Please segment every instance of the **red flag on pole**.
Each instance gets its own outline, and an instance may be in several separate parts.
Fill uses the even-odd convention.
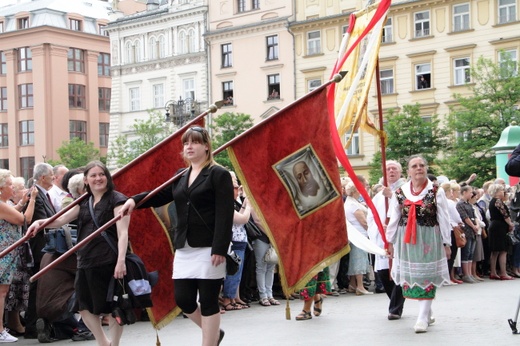
[[[159,270],[159,281],[152,291],[153,308],[147,308],[150,320],[154,327],[159,329],[168,324],[180,311],[174,300],[174,290],[172,276],[172,269],[174,250],[166,225],[153,208],[148,208],[132,213],[129,229],[129,238],[132,251],[141,257],[146,266],[148,271]],[[121,169],[114,174],[113,179],[117,190],[129,196],[145,191],[151,191],[172,177],[178,169],[186,166],[181,155],[182,149],[181,138],[183,131],[177,131]],[[204,120],[202,119],[190,125],[198,125],[203,126]]]
[[[322,87],[314,91],[263,121],[233,141],[228,148],[231,160],[252,204],[259,215],[271,241],[279,256],[279,266],[282,287],[286,295],[301,289],[318,272],[331,263],[338,260],[349,251],[338,166],[332,145],[327,109],[326,88]]]

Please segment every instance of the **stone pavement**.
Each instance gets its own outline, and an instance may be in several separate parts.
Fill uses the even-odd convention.
[[[281,301],[282,305],[266,307],[253,303],[251,308],[240,311],[229,311],[222,315],[222,328],[227,332],[221,346],[321,345],[319,344],[393,345],[476,345],[500,346],[505,345],[520,345],[520,335],[513,335],[506,320],[514,317],[520,297],[520,279],[509,281],[487,281],[476,284],[466,284],[443,287],[437,291],[437,297],[433,304],[433,310],[436,321],[425,334],[414,334],[413,327],[419,309],[416,301],[406,301],[402,320],[387,321],[387,309],[388,299],[385,294],[377,294],[369,296],[359,296],[348,294],[337,297],[330,296],[325,299],[322,316],[306,321],[296,321],[294,318],[302,308],[302,302],[296,300],[290,301],[292,321],[285,318],[285,301]],[[160,345],[201,345],[201,334],[199,329],[187,319],[179,317],[159,331]],[[156,345],[156,333],[149,322],[141,322],[125,327],[121,346],[131,346]],[[75,342],[67,340],[53,343],[54,345],[95,346],[96,341]],[[39,345],[38,340],[25,340],[21,338],[15,345]]]

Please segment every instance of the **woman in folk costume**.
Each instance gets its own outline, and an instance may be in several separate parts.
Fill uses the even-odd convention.
[[[419,300],[419,314],[414,329],[416,333],[423,333],[427,331],[428,326],[435,322],[431,309],[432,301],[435,297],[437,287],[450,282],[447,264],[447,260],[450,256],[451,239],[449,217],[447,211],[447,201],[444,191],[427,179],[427,161],[419,155],[413,155],[408,162],[408,175],[410,180],[400,188],[396,190],[391,200],[389,209],[390,219],[386,232],[387,238],[390,243],[389,252],[393,255],[392,276],[394,282],[403,288],[403,297]]]

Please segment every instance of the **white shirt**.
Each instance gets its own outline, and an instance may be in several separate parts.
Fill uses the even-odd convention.
[[[450,218],[448,212],[448,201],[444,191],[442,188],[438,188],[436,197],[437,213],[437,220],[441,233],[443,243],[451,246],[451,231]],[[396,243],[398,225],[401,214],[401,208],[394,193],[390,201],[389,210],[390,220],[386,232],[387,240],[392,243]],[[412,195],[410,190],[411,182],[404,184],[401,188],[406,198],[412,202],[416,202],[423,199],[429,190],[433,189],[433,182],[428,181],[427,187],[421,191],[419,195],[417,196]]]
[[[53,205],[56,212],[59,212],[62,208],[62,203],[63,199],[68,193],[57,186],[53,185],[49,191],[48,189],[48,193],[51,199]]]

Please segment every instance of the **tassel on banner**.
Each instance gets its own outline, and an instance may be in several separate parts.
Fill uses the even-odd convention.
[[[289,301],[289,296],[287,296],[286,299],[286,318],[287,320],[291,320],[290,305],[289,303],[290,299]]]
[[[158,335],[158,331],[156,328],[156,346],[161,346],[161,343]]]

